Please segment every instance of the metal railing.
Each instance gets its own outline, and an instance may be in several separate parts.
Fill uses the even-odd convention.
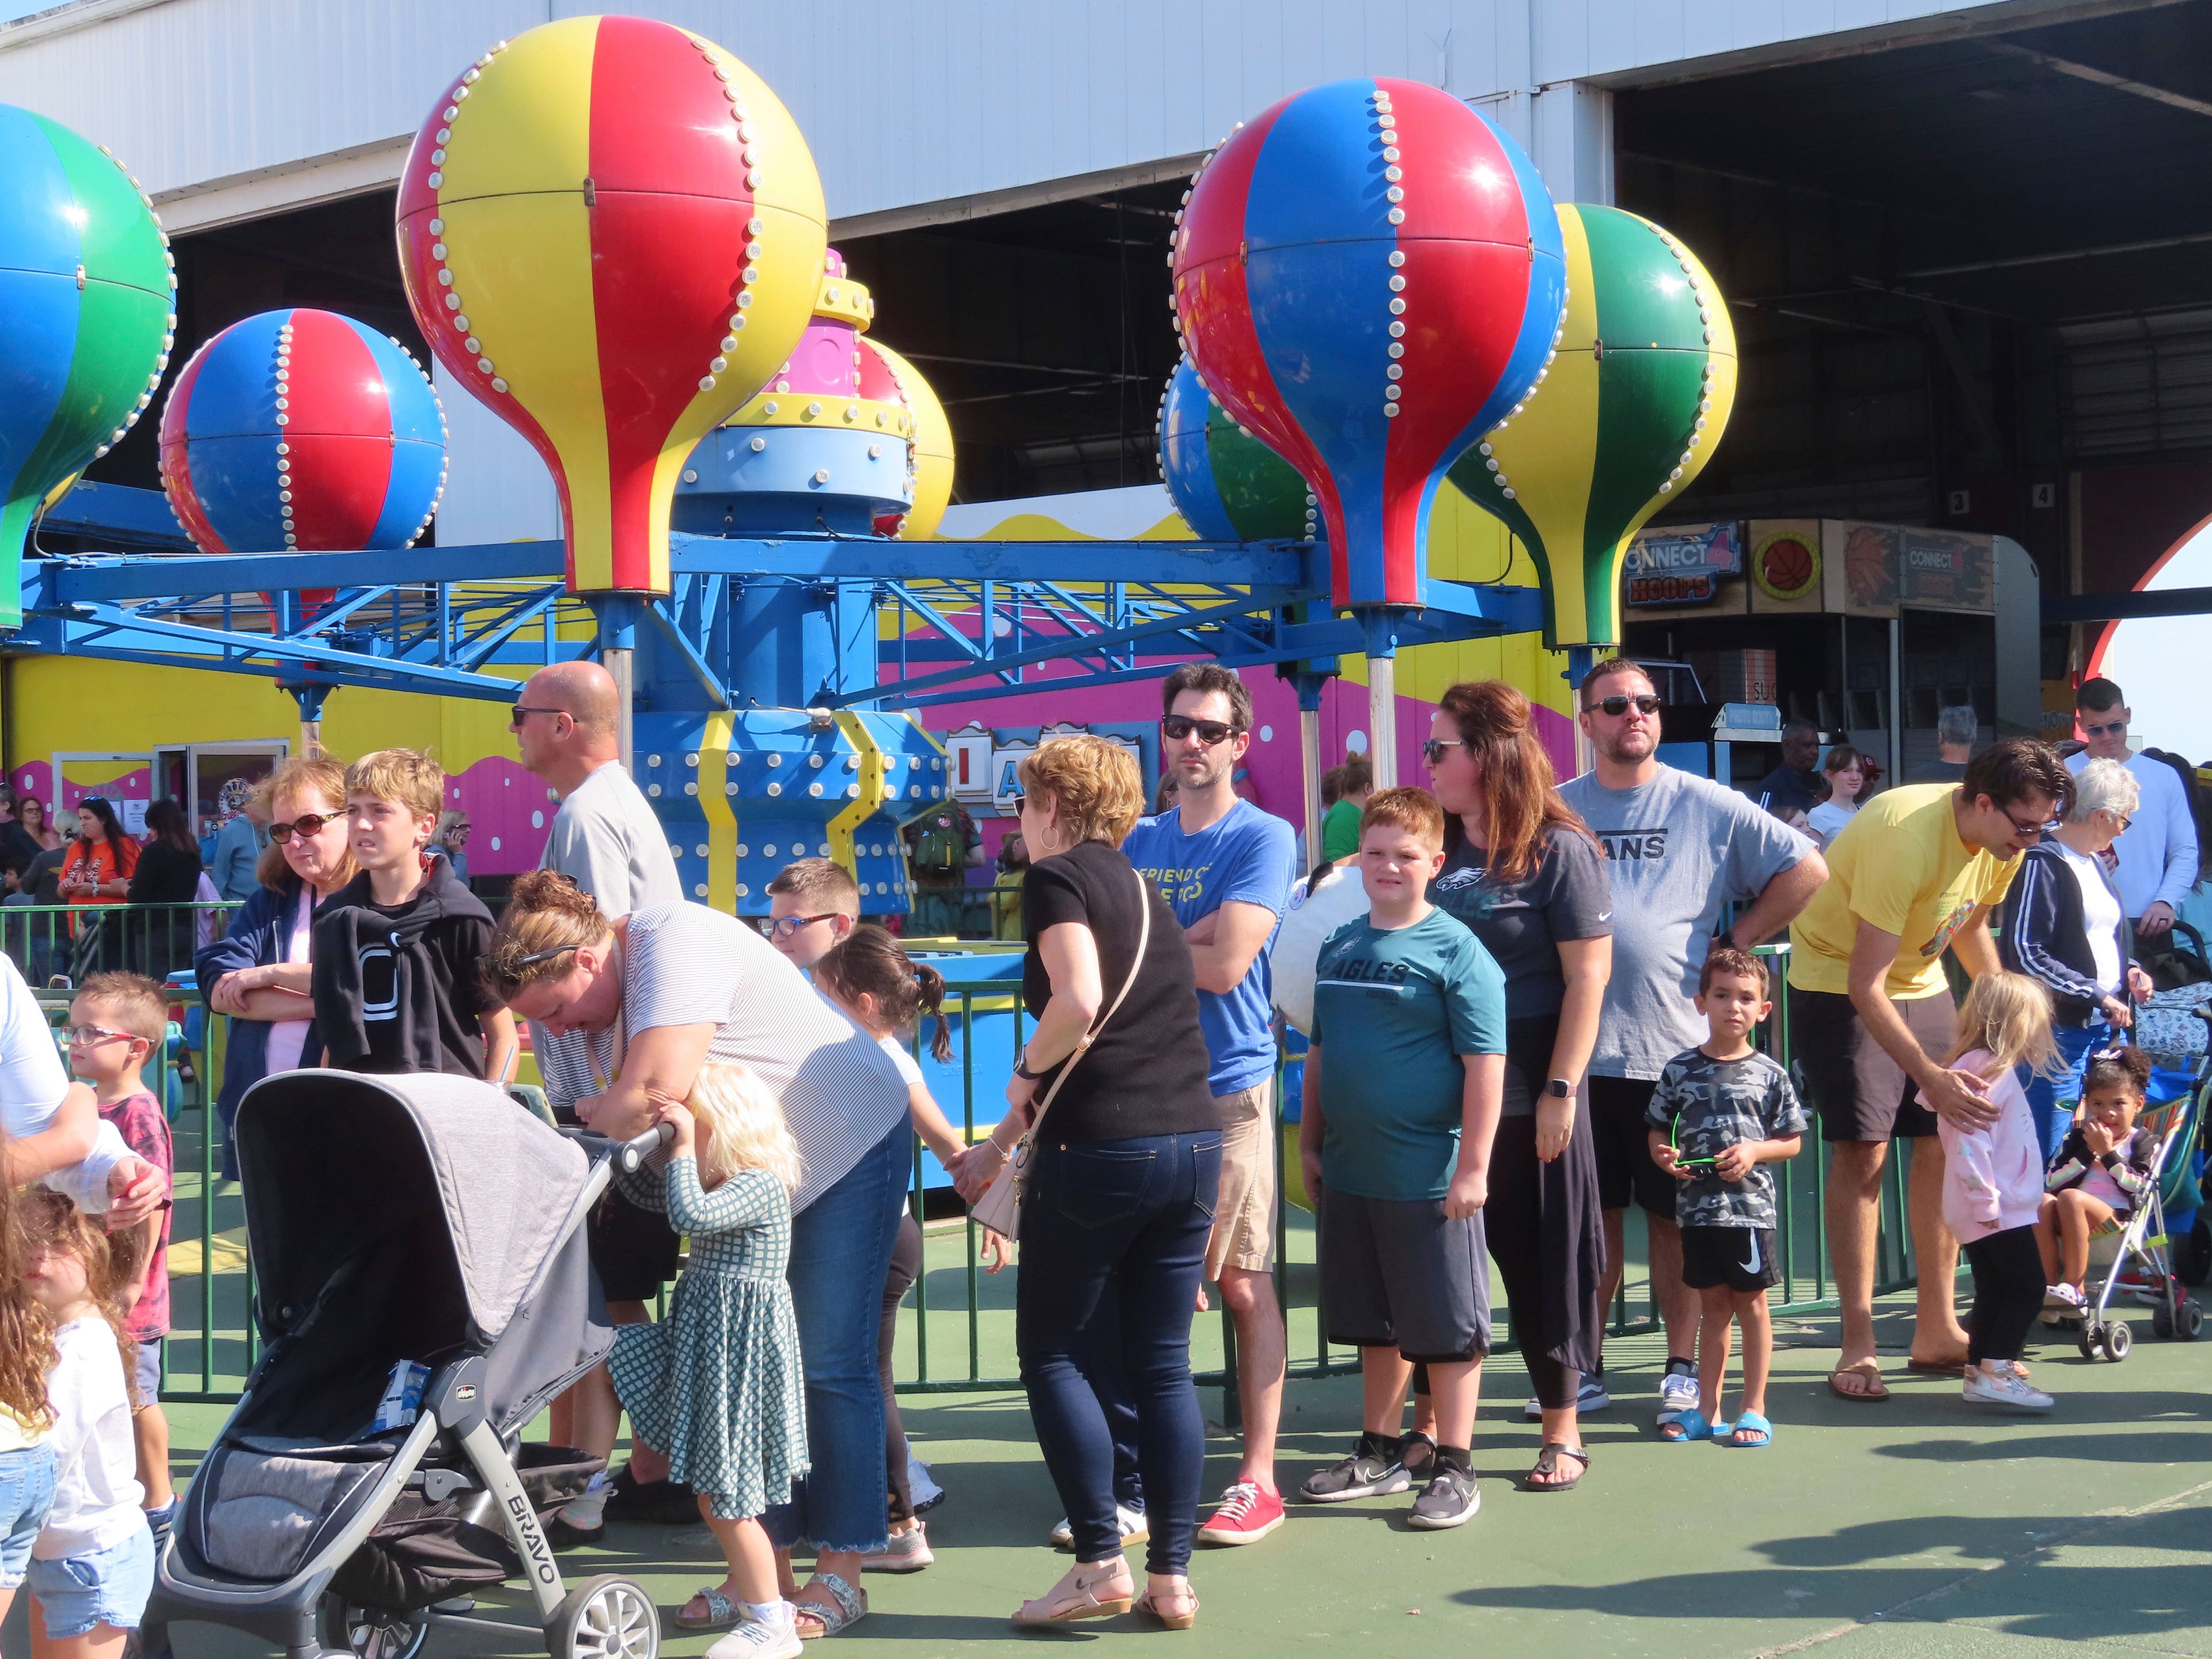
[[[110,903],[41,906],[15,894],[0,903],[0,951],[11,958],[33,987],[45,987],[57,976],[79,981],[94,972],[119,969],[145,974],[159,981],[189,969],[203,940],[223,933],[238,903],[222,901],[155,904]]]
[[[253,1284],[238,1186],[221,1179],[221,1129],[214,1110],[229,1019],[202,1014],[195,993],[176,994],[194,1040],[174,1042],[165,1075],[177,1167],[171,1248],[173,1329],[165,1353],[162,1399],[220,1403],[234,1401],[261,1347],[252,1316]],[[994,1281],[983,1269],[978,1229],[943,1188],[927,1185],[925,1153],[915,1141],[908,1203],[925,1231],[925,1263],[902,1322],[897,1374],[902,1393],[1014,1389],[1012,1275]],[[947,1115],[970,1141],[999,1120],[996,1102],[978,1099],[979,1076],[987,1089],[1006,1075],[1028,1031],[1017,980],[966,978],[947,982],[945,1006],[954,1019],[960,1099]],[[1799,1158],[1777,1168],[1783,1278],[1775,1313],[1802,1316],[1836,1307],[1822,1218],[1826,1176],[1815,1128]],[[1320,1324],[1312,1256],[1313,1229],[1283,1204],[1277,1217],[1276,1284],[1293,1351],[1292,1377],[1337,1375],[1357,1369],[1356,1350],[1331,1347]],[[1886,1181],[1876,1274],[1878,1293],[1911,1285],[1913,1264],[1905,1214],[1906,1171],[1893,1159]],[[1225,1421],[1236,1423],[1236,1342],[1225,1308],[1215,1334],[1206,1321],[1194,1328],[1194,1358],[1200,1384],[1222,1388]],[[1610,1322],[1615,1335],[1656,1328],[1657,1313],[1646,1274],[1639,1286],[1625,1284]],[[1762,1045],[1789,1061],[1785,947],[1762,949],[1776,979],[1776,1014],[1761,1033]],[[66,993],[40,993],[57,1026],[66,1019]],[[1274,1136],[1279,1192],[1282,1190],[1285,1135]],[[1498,1352],[1511,1350],[1510,1328],[1501,1317]]]

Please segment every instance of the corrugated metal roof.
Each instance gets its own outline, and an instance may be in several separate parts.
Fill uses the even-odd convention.
[[[1354,73],[1415,78],[1472,98],[1595,75],[1622,76],[1808,41],[1912,30],[1950,17],[2014,10],[1960,0],[1741,0],[1723,8],[1691,0],[648,0],[624,9],[664,18],[715,39],[750,63],[791,106],[812,144],[833,214],[845,217],[1126,167],[1208,149],[1236,125],[1291,89]],[[301,173],[298,194],[288,197],[283,178],[326,157],[392,145],[411,134],[445,79],[501,35],[599,7],[555,0],[82,0],[0,29],[0,99],[35,108],[110,146],[158,196],[257,181],[263,211],[331,187]]]

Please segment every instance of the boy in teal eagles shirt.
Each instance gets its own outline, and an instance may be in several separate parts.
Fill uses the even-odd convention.
[[[1362,817],[1359,860],[1370,912],[1332,934],[1319,955],[1300,1134],[1300,1156],[1308,1190],[1317,1196],[1322,1311],[1329,1341],[1360,1347],[1364,1382],[1363,1431],[1352,1455],[1304,1482],[1309,1501],[1331,1502],[1404,1491],[1412,1484],[1399,1431],[1412,1364],[1425,1363],[1435,1395],[1438,1432],[1432,1474],[1409,1522],[1430,1529],[1463,1525],[1480,1508],[1470,1454],[1483,1355],[1489,1350],[1488,1264],[1480,1217],[1504,1079],[1504,981],[1498,964],[1464,925],[1427,902],[1426,888],[1443,864],[1443,814],[1426,790],[1402,787],[1373,795]]]

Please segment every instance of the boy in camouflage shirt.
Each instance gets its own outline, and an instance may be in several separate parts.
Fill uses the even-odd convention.
[[[1699,1291],[1699,1408],[1660,1427],[1662,1438],[1671,1442],[1723,1437],[1734,1447],[1767,1445],[1773,1429],[1763,1409],[1772,1345],[1765,1291],[1778,1280],[1775,1179],[1765,1165],[1795,1158],[1809,1119],[1780,1063],[1752,1047],[1752,1033],[1771,1011],[1766,969],[1753,955],[1731,946],[1715,946],[1703,964],[1696,1006],[1709,1024],[1708,1041],[1668,1063],[1645,1114],[1652,1158],[1679,1182],[1677,1216],[1682,1237],[1685,1285]],[[1719,1421],[1720,1398],[1729,1356],[1732,1323],[1742,1328],[1742,1407],[1733,1425]]]

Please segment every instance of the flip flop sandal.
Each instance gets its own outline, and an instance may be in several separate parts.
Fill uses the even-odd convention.
[[[1733,1449],[1757,1449],[1764,1448],[1771,1443],[1774,1431],[1771,1421],[1761,1413],[1746,1411],[1740,1413],[1723,1443]],[[1734,1437],[1745,1432],[1757,1433],[1760,1438],[1747,1441]]]
[[[1586,1449],[1567,1446],[1560,1443],[1547,1442],[1540,1446],[1539,1455],[1528,1477],[1524,1478],[1521,1489],[1526,1492],[1549,1494],[1570,1491],[1578,1485],[1591,1462]],[[1561,1458],[1574,1458],[1582,1467],[1575,1471],[1571,1479],[1562,1481],[1543,1481],[1537,1478],[1557,1474]]]
[[[1905,1363],[1905,1369],[1911,1373],[1938,1376],[1955,1381],[1962,1377],[1965,1368],[1965,1361],[1952,1363],[1924,1360],[1910,1356]]]
[[[1826,1380],[1828,1390],[1836,1398],[1852,1404],[1885,1403],[1891,1396],[1881,1379],[1878,1364],[1869,1361],[1848,1367],[1839,1367],[1830,1373]],[[1855,1376],[1865,1380],[1871,1386],[1860,1391],[1849,1391],[1838,1385],[1838,1379],[1846,1376]]]
[[[799,1633],[802,1638],[810,1639],[840,1634],[866,1616],[869,1604],[866,1592],[854,1587],[836,1573],[819,1572],[811,1579],[810,1585],[818,1584],[828,1589],[836,1605],[834,1608],[825,1608],[818,1602],[805,1599],[793,1599]]]
[[[672,1615],[671,1622],[684,1630],[703,1632],[724,1631],[735,1627],[745,1616],[738,1607],[732,1602],[715,1588],[702,1586],[695,1594],[695,1599],[703,1599],[708,1611],[703,1619],[687,1618],[681,1607]]]
[[[1151,1592],[1149,1589],[1133,1603],[1133,1610],[1157,1620],[1166,1628],[1172,1630],[1187,1630],[1193,1627],[1201,1603],[1194,1593],[1191,1597],[1188,1610],[1182,1614],[1170,1614],[1163,1612],[1154,1604]]]
[[[1711,1440],[1716,1437],[1717,1426],[1708,1422],[1698,1410],[1692,1408],[1683,1412],[1669,1422],[1660,1425],[1658,1437],[1662,1443],[1672,1444]],[[1673,1434],[1667,1431],[1671,1428],[1680,1431]]]

